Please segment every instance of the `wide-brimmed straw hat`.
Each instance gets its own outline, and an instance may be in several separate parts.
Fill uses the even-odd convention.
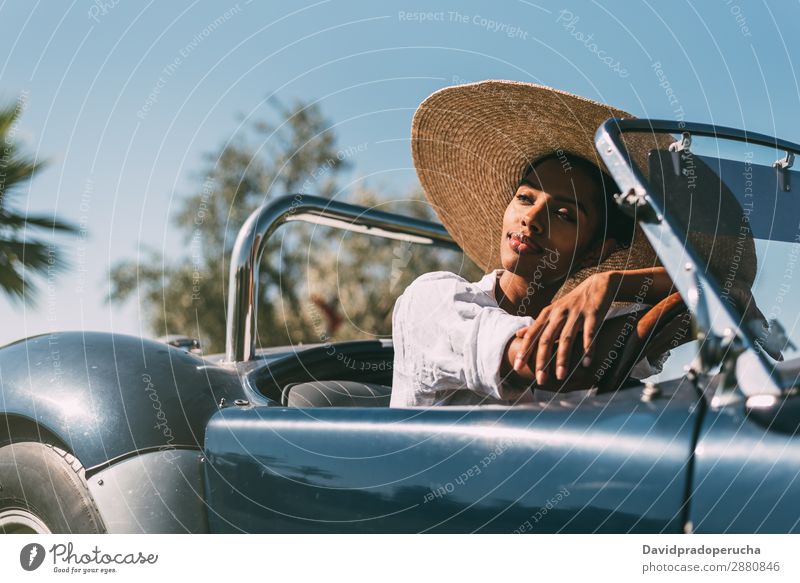
[[[610,117],[632,118],[628,112],[575,95],[540,85],[513,81],[490,80],[444,88],[430,95],[418,108],[413,119],[411,137],[413,161],[424,191],[442,223],[464,252],[485,271],[500,267],[500,245],[503,215],[525,172],[534,161],[548,154],[565,152],[579,155],[605,169],[594,146],[594,134],[600,124]],[[613,253],[601,263],[574,272],[561,288],[563,293],[596,271],[640,268],[659,264],[655,253],[637,226],[630,246]],[[652,137],[638,145],[626,143],[633,157],[646,160],[646,151],[654,146]]]

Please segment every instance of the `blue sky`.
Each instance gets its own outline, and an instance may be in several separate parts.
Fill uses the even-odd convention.
[[[353,158],[353,176],[390,193],[402,193],[416,182],[407,139],[414,109],[428,94],[446,85],[489,78],[512,79],[546,84],[609,103],[643,117],[675,118],[676,102],[687,120],[731,125],[800,141],[800,92],[794,64],[800,56],[796,35],[800,12],[799,2],[575,2],[341,2],[292,3],[99,1],[93,2],[5,2],[0,5],[0,97],[10,103],[22,96],[26,106],[16,134],[29,152],[50,163],[18,201],[32,212],[53,211],[88,228],[88,238],[58,238],[73,269],[60,275],[53,290],[41,285],[38,306],[19,305],[0,297],[0,344],[50,330],[87,329],[143,334],[135,300],[122,307],[104,304],[109,264],[123,258],[135,258],[143,245],[162,250],[169,259],[185,255],[181,237],[171,227],[170,218],[180,197],[198,189],[202,154],[216,149],[237,132],[243,118],[264,116],[267,95],[318,101],[336,127],[341,148],[364,146]],[[665,88],[665,79],[673,93],[672,104]]]

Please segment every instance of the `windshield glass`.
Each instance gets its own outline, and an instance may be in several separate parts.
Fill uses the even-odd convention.
[[[650,183],[652,194],[661,200],[666,212],[677,223],[682,239],[689,242],[700,258],[701,266],[717,285],[719,294],[734,310],[744,331],[770,362],[796,358],[800,332],[796,324],[800,308],[800,288],[794,275],[800,270],[800,178],[797,172],[772,163],[786,158],[787,153],[728,140],[695,139],[689,149],[674,152],[664,148],[649,150],[646,162],[640,160],[640,167]]]

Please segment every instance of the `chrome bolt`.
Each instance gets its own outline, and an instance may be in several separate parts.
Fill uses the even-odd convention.
[[[661,389],[651,382],[647,382],[643,390],[641,400],[647,402],[651,401],[661,395]]]

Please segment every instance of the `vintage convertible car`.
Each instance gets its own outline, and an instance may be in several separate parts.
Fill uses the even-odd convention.
[[[282,223],[303,220],[423,244],[454,245],[440,225],[304,195],[277,199],[252,214],[239,233],[231,263],[226,355],[202,357],[174,338],[171,344],[115,334],[68,332],[32,337],[0,348],[0,531],[17,532],[800,532],[800,397],[796,396],[800,359],[793,356],[797,293],[791,289],[800,238],[800,205],[791,164],[800,146],[770,137],[707,125],[650,120],[609,120],[596,131],[597,148],[623,192],[618,204],[634,214],[680,292],[638,317],[616,360],[590,392],[560,394],[548,402],[516,407],[486,406],[406,409],[388,408],[393,354],[391,341],[354,341],[256,350],[255,316],[259,262],[267,239]],[[752,234],[758,264],[749,301],[731,302],[726,276],[708,269],[715,242],[744,246]],[[629,367],[644,354],[661,354],[667,348],[691,358],[685,369],[668,361],[663,374],[645,383],[628,378]],[[670,149],[652,149],[644,163],[627,154],[626,137],[654,133],[670,136]]]

